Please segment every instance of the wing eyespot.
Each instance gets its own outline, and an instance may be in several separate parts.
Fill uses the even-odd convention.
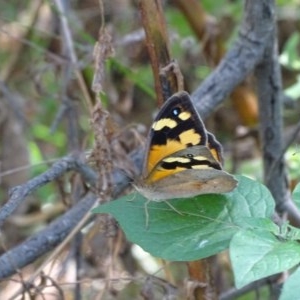
[[[177,116],[176,117],[180,114],[181,111],[180,108],[176,107],[175,107],[172,112],[173,116]]]

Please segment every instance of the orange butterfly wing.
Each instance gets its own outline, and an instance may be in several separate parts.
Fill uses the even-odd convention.
[[[168,99],[163,105],[155,119],[148,136],[148,151],[146,154],[143,170],[143,177],[150,181],[155,181],[163,178],[186,169],[187,168],[181,168],[180,165],[171,169],[156,170],[152,172],[161,161],[172,154],[190,147],[202,145],[203,146],[208,146],[214,158],[219,162],[221,162],[221,147],[212,134],[207,132],[203,123],[193,104],[189,95],[185,92],[178,92]]]

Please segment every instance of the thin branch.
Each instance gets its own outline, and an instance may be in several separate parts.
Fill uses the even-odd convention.
[[[15,187],[11,189],[9,193],[10,197],[9,199],[1,209],[0,212],[0,226],[1,228],[4,222],[25,199],[29,195],[42,186],[50,182],[59,177],[65,173],[71,170],[76,170],[80,172],[84,175],[85,180],[90,183],[94,184],[96,180],[96,176],[93,175],[93,171],[87,166],[83,165],[76,156],[69,156],[57,162],[48,170],[42,174],[21,185]]]
[[[59,13],[59,17],[61,22],[63,36],[64,36],[65,41],[68,53],[69,53],[72,65],[80,87],[85,99],[87,106],[88,107],[90,112],[92,111],[92,104],[93,102],[91,98],[83,77],[82,74],[78,68],[78,61],[76,53],[74,49],[75,49],[70,28],[67,17],[66,16],[67,13],[63,4],[63,1],[59,0],[54,0],[54,2]]]
[[[256,281],[249,284],[240,289],[233,288],[221,294],[219,298],[221,300],[233,300],[250,292],[260,288],[264,286],[276,283],[277,278],[278,280],[278,275],[276,275]]]

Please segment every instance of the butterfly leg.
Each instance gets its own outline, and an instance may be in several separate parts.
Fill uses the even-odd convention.
[[[125,200],[128,202],[133,202],[134,201],[136,197],[136,193],[132,193],[131,196],[132,194],[132,198]]]
[[[145,211],[145,222],[146,230],[148,230],[149,220],[148,205],[149,204],[151,200],[147,200],[145,203],[144,207]]]
[[[164,202],[173,210],[180,215],[184,215],[184,214],[176,209],[172,204],[167,201]]]

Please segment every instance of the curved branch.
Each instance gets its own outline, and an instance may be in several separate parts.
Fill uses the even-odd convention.
[[[245,14],[239,31],[239,35],[237,40],[222,60],[216,69],[212,72],[196,90],[192,95],[196,107],[200,113],[202,118],[204,119],[211,113],[213,109],[225,99],[238,83],[244,80],[247,76],[261,60],[269,39],[273,33],[274,19],[274,2],[267,0],[246,0],[244,10]]]
[[[65,173],[71,170],[76,170],[83,175],[84,179],[90,184],[95,185],[97,178],[96,174],[87,166],[75,156],[67,156],[54,164],[50,169],[38,176],[32,179],[24,184],[17,186],[11,189],[9,193],[10,197],[9,199],[1,209],[0,212],[0,228],[4,222],[14,211],[21,203],[25,198],[36,190],[40,187],[50,182],[59,177]]]

